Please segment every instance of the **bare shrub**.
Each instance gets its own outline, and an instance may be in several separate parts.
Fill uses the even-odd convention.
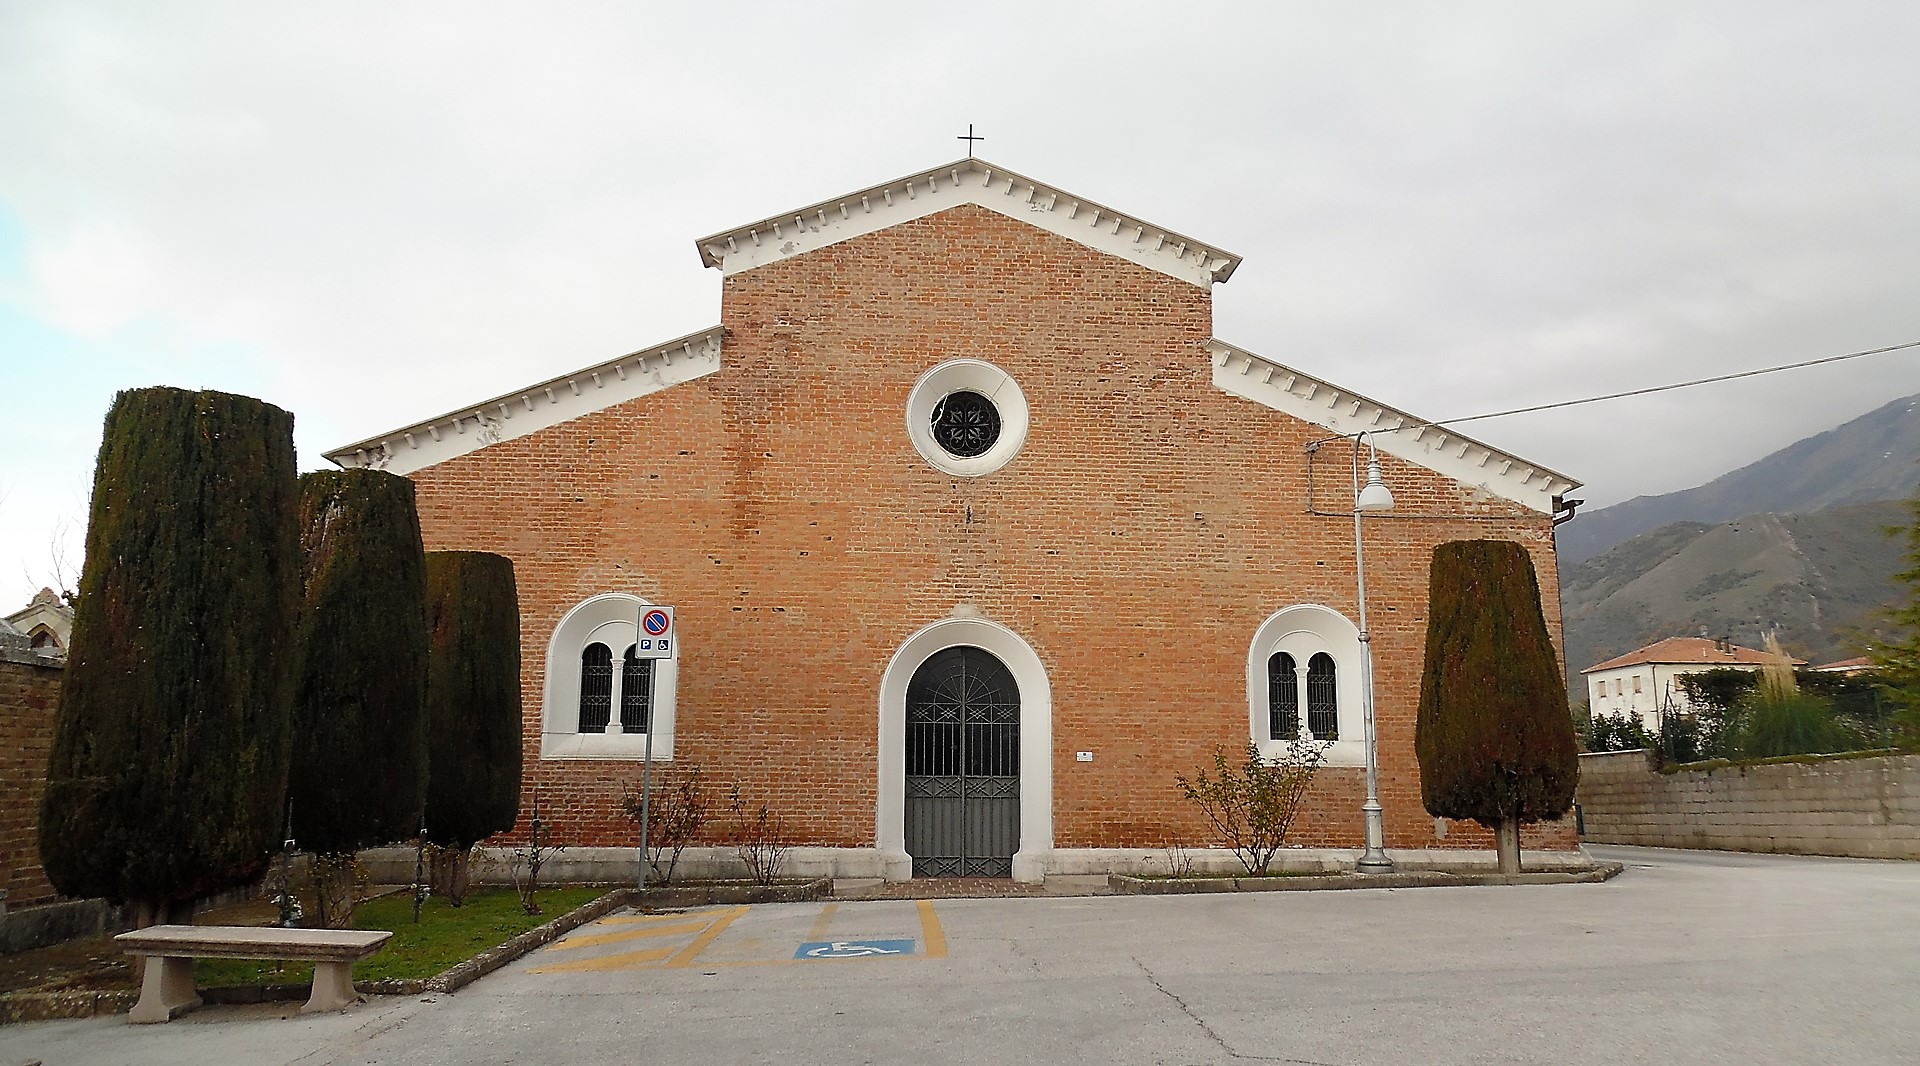
[[[730,788],[730,808],[732,819],[729,836],[755,885],[770,886],[778,877],[794,842],[783,816],[770,810],[764,802],[750,809],[737,784]]]
[[[711,809],[698,765],[689,765],[676,782],[652,796],[648,816],[646,850],[649,869],[660,884],[670,884],[683,852],[700,833],[710,819]],[[637,823],[641,819],[642,795],[630,782],[623,790],[623,807],[627,815]]]
[[[1284,842],[1313,777],[1331,745],[1295,739],[1273,761],[1263,757],[1257,745],[1249,743],[1239,764],[1230,763],[1225,748],[1216,748],[1211,777],[1204,767],[1190,776],[1176,775],[1175,781],[1184,798],[1196,806],[1231,849],[1250,875],[1263,874]]]
[[[530,915],[540,915],[542,911],[537,895],[541,869],[559,853],[565,850],[565,846],[552,844],[548,835],[551,828],[542,820],[538,786],[533,791],[533,804],[527,841],[512,849],[508,859],[510,875],[519,894],[523,910]]]
[[[1185,878],[1191,876],[1196,857],[1191,849],[1179,837],[1170,837],[1162,847],[1170,876],[1176,878]]]

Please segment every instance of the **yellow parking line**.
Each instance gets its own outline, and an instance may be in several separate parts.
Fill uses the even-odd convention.
[[[833,917],[837,910],[838,903],[826,903],[818,917],[811,927],[806,938],[808,942],[817,942],[826,940],[828,931]]]
[[[719,937],[729,924],[749,911],[749,906],[739,906],[723,917],[714,922],[697,938],[666,963],[669,968],[685,968]]]
[[[537,974],[556,972],[593,972],[623,969],[664,960],[671,956],[677,948],[666,947],[635,952],[585,959],[534,969],[529,972]]]
[[[558,950],[622,942],[632,940],[689,933],[704,930],[709,923],[705,921],[693,921],[676,925],[654,926],[618,932],[570,937],[551,946],[553,950]]]
[[[947,954],[947,942],[944,931],[935,911],[933,900],[917,900],[925,944],[925,958],[944,958]]]

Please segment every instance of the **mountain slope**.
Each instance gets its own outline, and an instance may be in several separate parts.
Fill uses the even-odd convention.
[[[1848,504],[1908,498],[1920,487],[1920,395],[1901,398],[1831,430],[1799,442],[1696,488],[1655,496],[1643,496],[1581,515],[1557,534],[1559,558],[1564,567],[1584,562],[1633,537],[1678,521],[1720,523],[1763,512],[1806,514]]]
[[[1586,695],[1580,670],[1667,636],[1729,636],[1737,643],[1758,648],[1764,632],[1776,626],[1786,648],[1816,663],[1855,654],[1847,631],[1869,626],[1874,612],[1899,594],[1892,575],[1900,570],[1904,540],[1886,534],[1886,527],[1907,525],[1913,518],[1904,500],[1889,500],[1834,508],[1810,514],[1754,514],[1724,524],[1675,523],[1626,541],[1562,573],[1569,693],[1576,700]]]

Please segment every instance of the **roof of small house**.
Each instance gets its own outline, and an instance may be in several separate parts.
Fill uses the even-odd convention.
[[[1766,652],[1704,637],[1675,637],[1662,640],[1592,666],[1581,672],[1588,673],[1630,666],[1648,664],[1702,666],[1758,666],[1770,661]],[[1806,666],[1806,659],[1790,659],[1795,666]]]
[[[1813,670],[1821,672],[1855,672],[1871,669],[1874,665],[1873,659],[1866,656],[1859,656],[1812,667]]]

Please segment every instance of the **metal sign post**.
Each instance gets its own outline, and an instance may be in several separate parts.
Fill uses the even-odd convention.
[[[637,619],[634,655],[636,659],[674,659],[677,655],[677,634],[674,630],[674,607],[643,604]],[[655,720],[649,703],[643,763],[642,790],[640,821],[640,852],[637,884],[640,892],[644,892],[648,883],[650,838],[650,786]]]

